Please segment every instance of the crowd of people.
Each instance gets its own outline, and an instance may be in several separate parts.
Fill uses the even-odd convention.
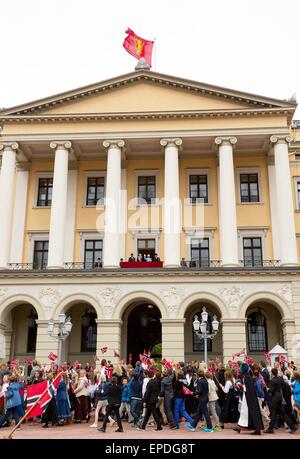
[[[202,362],[169,362],[163,367],[152,359],[145,363],[139,360],[134,366],[123,363],[115,364],[103,359],[96,369],[89,364],[82,366],[78,361],[73,366],[66,362],[59,367],[55,364],[41,365],[35,360],[28,366],[13,365],[9,362],[0,366],[0,427],[11,426],[13,421],[17,424],[26,411],[26,393],[29,386],[46,380],[52,383],[58,375],[62,376],[43,415],[28,419],[25,418],[23,422],[39,424],[44,428],[51,426],[63,426],[70,423],[85,423],[103,433],[107,430],[108,422],[111,427],[117,425],[117,432],[123,432],[124,421],[141,432],[154,425],[158,432],[165,428],[174,429],[186,429],[195,433],[198,423],[203,432],[211,433],[227,428],[231,428],[238,433],[245,431],[254,435],[271,434],[281,427],[286,426],[287,432],[292,434],[298,429],[300,409],[300,375],[293,363],[276,363],[271,367],[264,361],[249,364],[245,361],[237,361],[231,367],[213,359],[206,364]]]

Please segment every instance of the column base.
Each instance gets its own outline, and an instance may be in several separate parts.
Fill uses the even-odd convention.
[[[299,263],[290,262],[292,263],[286,262],[288,263],[282,263],[281,262],[280,267],[299,267]]]
[[[166,268],[179,268],[181,266],[180,263],[178,264],[164,264],[163,267]]]
[[[242,266],[238,263],[225,263],[220,265],[222,266],[220,267],[236,267],[234,268],[238,267],[240,267]]]
[[[64,266],[63,265],[53,266],[49,266],[48,264],[47,269],[51,270],[52,269],[64,269]]]
[[[104,264],[103,269],[116,269],[120,268],[120,265],[105,265]]]

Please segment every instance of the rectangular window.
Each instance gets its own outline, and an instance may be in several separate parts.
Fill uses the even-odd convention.
[[[240,174],[240,192],[241,202],[259,202],[259,195],[258,178],[258,174],[256,173],[251,173],[249,174]]]
[[[40,207],[47,207],[51,206],[52,198],[53,182],[53,178],[39,178],[38,185],[38,191],[37,206]]]
[[[260,237],[256,237],[252,238],[243,238],[243,248],[244,266],[247,267],[254,267],[256,266],[261,267],[263,263],[262,252],[262,242]]]
[[[191,242],[191,267],[209,267],[210,263],[209,246],[209,240],[208,238],[204,238],[202,239],[192,239]]]
[[[91,269],[95,267],[101,267],[102,261],[102,257],[103,241],[101,240],[85,240],[84,255],[84,267],[88,269]]]
[[[104,177],[88,177],[87,180],[87,188],[86,201],[86,205],[91,206],[95,206],[98,204],[102,205],[104,202]]]
[[[156,176],[139,176],[138,179],[138,200],[139,204],[141,204],[145,203],[150,204],[154,202],[156,198]]]
[[[46,269],[48,261],[48,248],[49,242],[47,241],[35,241],[34,244],[33,268],[34,269]]]
[[[208,203],[208,186],[207,175],[190,175],[189,178],[189,194],[190,202],[193,203]]]

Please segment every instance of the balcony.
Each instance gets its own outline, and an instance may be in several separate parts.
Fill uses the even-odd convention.
[[[239,266],[233,267],[222,267],[222,260],[214,260],[206,261],[201,263],[199,259],[194,259],[190,260],[181,260],[181,266],[174,268],[166,268],[163,266],[163,262],[136,262],[132,263],[128,262],[120,262],[120,268],[108,269],[103,268],[101,263],[97,263],[83,262],[65,262],[63,269],[48,269],[46,264],[26,263],[10,263],[8,266],[8,271],[17,271],[26,272],[30,271],[35,272],[51,272],[55,271],[66,272],[102,272],[121,271],[119,272],[130,271],[147,271],[151,270],[168,271],[221,271],[219,272],[231,270],[241,271],[252,271],[272,269],[283,269],[280,265],[280,260],[262,260],[251,262],[248,260],[239,260]],[[293,267],[293,269],[299,269],[294,267]]]

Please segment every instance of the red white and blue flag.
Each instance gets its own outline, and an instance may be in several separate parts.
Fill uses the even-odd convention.
[[[52,398],[55,394],[58,385],[62,378],[61,373],[51,382],[46,380],[39,383],[28,386],[26,399],[27,401],[26,410],[27,414],[30,409],[37,401],[40,398],[39,402],[36,405],[31,411],[27,417],[28,419],[42,415],[45,411],[48,405]]]
[[[58,359],[58,355],[57,355],[52,352],[50,352],[48,356],[48,359],[52,361],[53,362],[57,360]]]
[[[108,348],[109,347],[103,347],[101,348],[100,349],[101,353],[103,354],[107,352]]]
[[[146,362],[150,359],[151,355],[151,354],[148,350],[148,354],[145,349],[142,357],[142,361],[145,363],[148,363]]]
[[[163,358],[161,362],[161,363],[164,367],[166,369],[172,369],[173,367],[172,363],[165,358]]]

